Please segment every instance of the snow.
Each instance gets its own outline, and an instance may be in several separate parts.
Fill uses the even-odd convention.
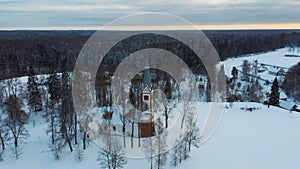
[[[280,99],[287,99],[288,97],[284,92],[280,91]]]
[[[247,56],[234,58],[230,58],[222,62],[225,66],[225,74],[227,75],[231,75],[231,71],[233,66],[241,66],[244,60],[248,60],[252,62],[256,61],[257,59],[258,63],[263,63],[271,65],[279,66],[288,68],[296,64],[300,61],[300,57],[287,57],[284,55],[295,55],[300,54],[300,52],[298,49],[293,52],[294,51],[290,51],[290,48],[286,47],[286,48],[277,49],[277,50],[270,52],[259,54],[254,54]]]
[[[193,148],[189,159],[180,164],[176,167],[170,166],[170,160],[165,168],[174,168],[183,169],[187,168],[216,169],[280,169],[284,168],[293,169],[298,169],[300,165],[300,114],[276,107],[270,106],[270,109],[265,105],[258,103],[233,103],[233,107],[224,108],[224,113],[217,129],[210,139],[201,145],[199,149]],[[91,141],[87,143],[88,148],[84,152],[84,157],[83,161],[79,162],[75,159],[76,153],[75,145],[72,153],[66,148],[63,152],[60,160],[55,160],[50,147],[50,137],[46,133],[47,123],[41,114],[30,113],[32,117],[30,123],[26,125],[30,135],[25,142],[20,144],[23,153],[17,161],[13,157],[14,152],[12,142],[6,149],[4,155],[4,161],[0,163],[0,169],[65,169],[100,168],[99,163],[97,160],[99,148],[97,144]],[[258,63],[262,63],[280,66],[288,68],[300,61],[300,57],[285,57],[286,54],[299,54],[299,52],[292,52],[287,48],[283,48],[275,51],[262,54],[257,54],[245,57],[229,59],[222,62],[225,66],[225,73],[230,76],[232,67],[242,65],[244,59],[246,59],[252,62],[257,59]],[[176,112],[170,119],[169,125],[172,129],[169,135],[168,144],[172,144],[173,136],[181,133],[178,123],[181,119],[178,115],[181,110],[181,103],[178,103],[172,111]],[[206,118],[211,107],[211,103],[201,102],[194,102],[198,115],[198,124],[201,130],[204,126]],[[124,167],[125,169],[138,168],[151,168],[148,159],[140,158],[127,158],[128,162]],[[90,128],[97,130],[99,124],[102,120],[102,116],[104,109],[97,109],[91,110],[90,114],[95,114],[95,120],[90,124]],[[144,155],[142,150],[137,147],[137,143],[134,142],[135,147],[127,150],[136,154]],[[266,71],[259,74],[261,77],[272,80],[275,77]],[[113,116],[112,124],[121,125],[119,116]],[[259,109],[251,111],[240,110],[246,107],[254,107]],[[130,147],[130,136],[126,141],[126,147]],[[22,83],[26,83],[27,77],[23,77]],[[270,86],[265,86],[265,90],[270,90]],[[184,83],[183,86],[188,86]]]
[[[216,169],[232,169],[236,168],[251,169],[280,169],[285,168],[294,169],[298,169],[300,165],[300,144],[300,114],[295,113],[291,114],[286,110],[272,106],[269,108],[265,105],[257,103],[233,103],[233,108],[224,109],[223,118],[218,128],[213,136],[206,143],[201,145],[199,149],[192,149],[191,158],[181,164],[176,168],[180,169],[189,168]],[[61,160],[55,161],[49,147],[49,137],[45,133],[46,124],[42,117],[35,117],[35,127],[32,123],[27,126],[30,133],[30,137],[23,146],[24,151],[19,160],[15,160],[12,156],[13,152],[8,149],[5,154],[4,161],[0,163],[0,169],[18,169],[23,168],[38,169],[42,168],[49,169],[63,169],[100,168],[96,160],[98,156],[98,146],[90,142],[87,149],[84,153],[84,159],[81,163],[75,160],[76,149],[72,154],[65,149]],[[148,159],[136,159],[130,158],[124,168],[151,168]],[[199,112],[198,118],[200,123],[204,122],[205,110],[209,109],[210,104],[202,103],[197,103]],[[258,107],[259,109],[252,112],[241,110],[242,107]],[[175,168],[168,164],[166,168]]]
[[[258,81],[261,85],[263,88],[264,97],[263,100],[267,100],[267,95],[270,91],[272,83],[275,77],[277,77],[280,86],[284,80],[284,76],[275,76],[277,75],[275,74],[271,74],[270,71],[272,72],[276,72],[278,70],[283,69],[285,72],[291,67],[299,62],[300,62],[300,57],[287,57],[284,55],[299,55],[300,53],[300,48],[295,49],[297,50],[292,51],[290,48],[286,47],[286,48],[277,49],[277,50],[260,54],[253,54],[246,56],[242,56],[234,58],[230,58],[226,60],[221,62],[221,64],[224,64],[225,69],[225,73],[228,77],[232,77],[231,72],[233,67],[236,67],[239,71],[239,75],[241,79],[242,73],[242,65],[244,61],[244,60],[248,60],[249,63],[252,64],[257,60],[258,64],[258,70],[261,69],[265,69],[265,71],[257,73],[257,77],[261,78]],[[287,98],[285,93],[281,90],[280,91],[280,98]],[[248,84],[243,81],[241,81],[242,86],[241,89],[246,84]],[[254,75],[254,72],[250,72],[250,74]],[[266,84],[266,81],[270,82],[270,84]],[[277,65],[277,68],[273,68],[276,67]],[[250,78],[252,77],[251,75]]]
[[[202,145],[199,149],[192,152],[192,158],[185,164],[180,167],[181,169],[188,168],[217,169],[233,169],[237,168],[248,169],[280,169],[284,168],[295,169],[299,168],[300,164],[300,153],[299,149],[300,133],[300,114],[295,114],[289,115],[288,111],[275,107],[266,108],[266,106],[258,103],[234,103],[232,109],[230,108],[225,110],[223,118],[219,127],[214,135],[206,144]],[[241,111],[240,108],[251,105],[262,109],[254,111]]]
[[[279,101],[279,106],[287,110],[291,110],[295,105],[294,103],[288,101],[280,100]]]

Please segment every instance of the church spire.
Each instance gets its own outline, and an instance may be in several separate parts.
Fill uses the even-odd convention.
[[[148,67],[146,67],[144,73],[143,85],[146,86],[146,85],[150,88],[152,88],[151,79],[150,68]]]

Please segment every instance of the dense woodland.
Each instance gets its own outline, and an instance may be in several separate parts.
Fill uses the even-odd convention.
[[[0,31],[0,79],[4,79],[18,76],[38,74],[44,74],[53,72],[72,71],[77,57],[83,45],[94,32],[95,31]],[[287,31],[281,30],[283,31],[206,31],[205,33],[217,50],[220,56],[221,60],[242,55],[246,55],[252,53],[260,53],[288,46],[300,46],[300,32],[296,30],[294,31],[291,30]],[[193,65],[194,61],[191,59],[187,61],[188,66]],[[114,60],[108,63],[112,66],[116,64]],[[171,45],[171,48],[179,48],[175,45]],[[137,45],[142,45],[141,43],[137,43]],[[113,32],[107,32],[112,34],[113,37]],[[127,46],[119,46],[124,48]]]

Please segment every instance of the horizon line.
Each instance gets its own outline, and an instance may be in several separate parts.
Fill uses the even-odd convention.
[[[152,26],[154,25],[146,26],[48,26],[26,27],[0,27],[0,30],[4,31],[8,31],[29,30],[27,31],[34,30],[92,30],[90,31],[94,30],[121,31],[137,31],[166,30],[172,31],[173,30],[183,30],[181,31],[188,30],[221,30],[219,31],[226,30],[296,30],[300,29],[300,23],[273,23],[269,24],[226,24],[220,25],[222,24],[216,25],[218,24],[212,25],[186,25],[188,26],[182,25],[172,25]]]

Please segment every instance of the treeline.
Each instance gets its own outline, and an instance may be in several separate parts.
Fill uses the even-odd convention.
[[[14,77],[18,77],[26,75],[30,75],[43,74],[50,73],[54,71],[59,72],[68,71],[72,71],[75,61],[82,46],[92,33],[91,32],[63,31],[18,31],[6,32],[0,32],[0,79],[5,79]]]
[[[42,74],[46,74],[55,70],[57,72],[68,71],[72,71],[77,57],[83,45],[94,32],[95,31],[0,31],[0,79],[5,79],[13,77],[17,77],[27,75]],[[288,46],[291,47],[300,46],[300,31],[285,31],[206,31],[205,33],[214,45],[220,56],[221,60],[224,60],[230,57],[234,57],[247,54],[264,52]],[[106,62],[113,65],[117,59],[114,58],[111,62]],[[114,36],[114,32],[103,32],[105,33]],[[193,65],[194,60],[190,59],[189,62]],[[173,45],[169,45],[177,48],[179,46]],[[126,49],[126,46],[121,46],[121,48]],[[136,45],[143,45],[141,42]]]
[[[300,46],[300,32],[296,32],[274,31],[231,31],[229,32],[223,32],[207,33],[208,38],[210,39],[218,52],[220,56],[221,60],[225,60],[230,57],[235,57],[255,53],[260,53],[269,51],[289,46],[289,47],[293,47]]]
[[[293,98],[297,100],[300,100],[300,66],[300,61],[298,64],[293,66],[289,69],[287,73],[284,81],[282,85],[284,90],[288,96]]]

